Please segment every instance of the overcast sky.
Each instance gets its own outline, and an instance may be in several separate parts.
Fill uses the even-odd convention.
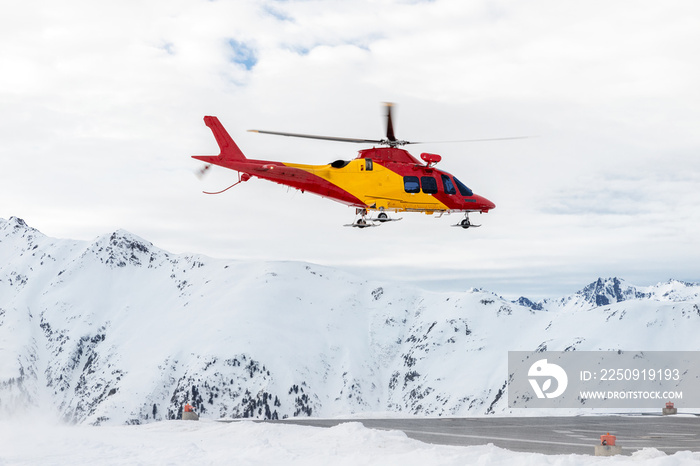
[[[86,240],[123,228],[173,253],[189,252],[243,260],[296,260],[352,269],[369,278],[416,281],[422,287],[457,290],[480,286],[505,296],[554,297],[573,292],[600,276],[618,276],[635,285],[649,285],[672,278],[700,282],[700,3],[695,1],[466,1],[462,0],[252,1],[163,0],[159,1],[4,1],[0,25],[0,218],[19,217],[49,236]],[[404,220],[365,230],[342,227],[354,219],[354,209],[255,178],[216,197],[201,192],[220,190],[237,180],[235,172],[216,167],[201,181],[194,174],[202,165],[189,156],[219,153],[203,115],[217,115],[245,154],[253,158],[316,164],[353,158],[362,146],[253,134],[250,128],[368,138],[384,137],[383,101],[396,102],[394,127],[399,140],[447,140],[532,135],[530,139],[484,143],[408,146],[415,156],[424,151],[442,154],[440,166],[498,206],[488,214],[471,216],[478,229],[451,228],[462,216],[431,217],[421,214],[401,214]]]

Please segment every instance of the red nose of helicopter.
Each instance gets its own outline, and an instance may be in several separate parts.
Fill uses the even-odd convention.
[[[480,207],[481,212],[487,213],[490,210],[495,208],[495,204],[491,201],[481,196],[477,195],[473,196],[477,199],[477,203]]]

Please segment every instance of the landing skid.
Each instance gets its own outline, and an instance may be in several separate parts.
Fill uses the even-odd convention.
[[[479,227],[482,225],[471,224],[470,220],[469,219],[468,214],[466,214],[464,219],[460,222],[457,224],[451,226],[457,227],[461,227],[465,229],[470,228]]]
[[[350,224],[344,224],[344,226],[349,227],[363,228],[374,227],[380,226],[380,223],[375,223],[370,219],[364,220],[360,219],[355,222]]]
[[[482,226],[483,225],[471,224],[470,224],[466,226],[461,223],[452,225],[454,227],[461,227],[465,229],[470,228],[474,228]]]
[[[368,218],[366,211],[361,212],[361,217],[357,219],[354,223],[348,224],[343,225],[349,227],[363,228],[380,226],[382,224],[388,222],[398,221],[403,218],[390,218],[385,212],[381,212],[374,218]]]

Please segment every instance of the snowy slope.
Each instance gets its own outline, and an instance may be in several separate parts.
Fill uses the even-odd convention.
[[[347,423],[331,428],[322,428],[243,421],[231,423],[171,421],[135,426],[69,426],[46,423],[0,422],[0,435],[5,441],[0,453],[0,464],[45,465],[129,465],[136,464],[159,465],[293,465],[314,466],[343,465],[399,465],[403,466],[448,465],[515,465],[559,466],[602,465],[669,466],[696,465],[700,463],[700,452],[681,451],[669,456],[654,448],[646,448],[632,452],[630,456],[600,457],[579,454],[555,455],[515,452],[496,447],[492,444],[467,447],[429,444],[408,438],[403,432],[368,429],[357,423]]]
[[[524,298],[515,304],[483,290],[435,294],[398,283],[376,283],[330,268],[298,262],[245,262],[169,253],[121,229],[88,242],[49,238],[15,218],[0,221],[0,417],[33,406],[78,423],[138,423],[178,417],[184,402],[191,402],[204,418],[235,417],[278,418],[297,416],[338,416],[366,412],[391,412],[426,415],[480,415],[506,412],[507,350],[593,350],[598,349],[699,350],[697,335],[700,328],[700,285],[673,281],[639,289],[615,278],[596,281],[571,297],[534,303]]]

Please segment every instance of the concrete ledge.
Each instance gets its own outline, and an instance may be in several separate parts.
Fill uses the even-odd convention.
[[[182,415],[182,420],[192,420],[197,421],[199,420],[199,416],[196,413],[192,412],[183,412]]]
[[[595,448],[595,456],[612,456],[617,455],[622,453],[622,447],[614,445],[613,446],[609,445],[596,445]]]

